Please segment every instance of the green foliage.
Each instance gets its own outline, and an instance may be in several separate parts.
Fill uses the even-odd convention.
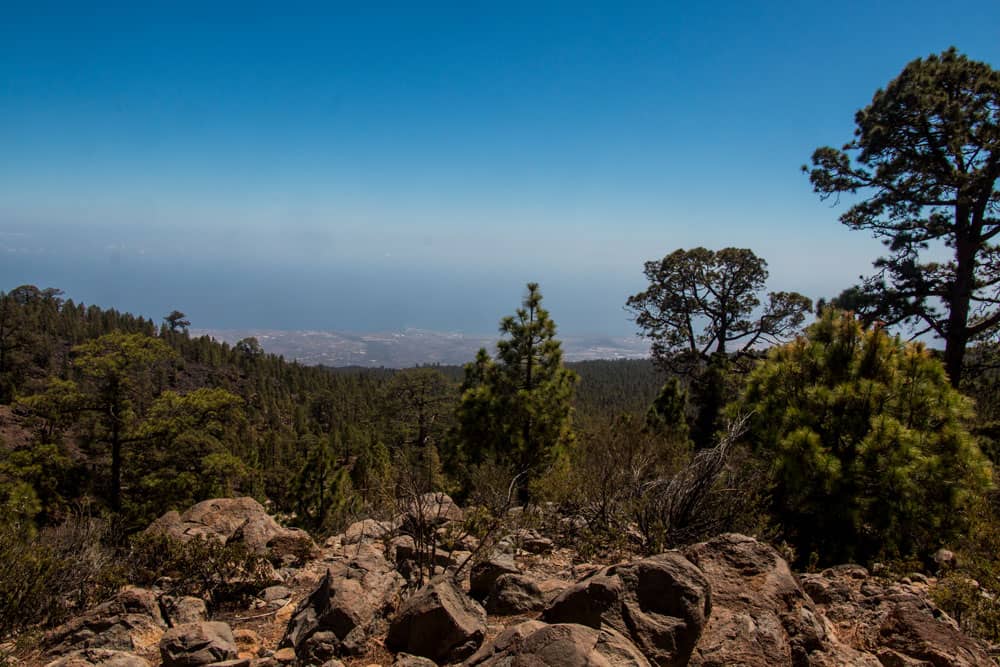
[[[329,440],[305,435],[299,445],[308,452],[304,464],[293,482],[297,508],[297,520],[304,527],[317,534],[326,535],[334,533],[345,526],[359,507],[359,499],[354,490],[350,474],[352,470],[345,460],[338,458]]]
[[[439,370],[431,367],[420,367],[398,371],[385,385],[385,410],[391,417],[387,428],[389,441],[395,447],[413,447],[420,449],[430,443],[438,445],[443,444],[450,428],[458,396],[458,387]]]
[[[546,498],[557,502],[566,510],[585,519],[592,536],[600,535],[612,540],[626,535],[648,497],[647,492],[650,482],[675,474],[689,459],[691,448],[682,428],[676,428],[677,424],[658,423],[659,428],[651,428],[628,414],[611,419],[588,422],[570,451],[539,485],[546,489]]]
[[[688,437],[687,412],[687,393],[677,378],[673,378],[665,383],[647,411],[646,418],[646,426],[654,432],[670,436],[679,441],[687,441]]]
[[[74,366],[83,377],[80,387],[82,397],[77,401],[96,414],[103,431],[102,439],[109,444],[111,452],[111,482],[110,497],[112,509],[117,512],[122,508],[122,470],[123,446],[135,438],[130,433],[137,425],[154,392],[154,367],[174,358],[174,351],[162,340],[145,335],[112,332],[74,347]]]
[[[768,359],[749,375],[745,393],[734,409],[752,415],[749,438],[758,456],[770,464],[773,480],[772,507],[783,536],[804,560],[814,552],[823,563],[870,560],[876,557],[922,556],[959,535],[964,528],[963,512],[970,500],[990,486],[991,468],[964,426],[970,415],[970,402],[950,387],[942,365],[920,343],[904,343],[879,329],[865,331],[853,317],[829,309],[801,338],[770,352]]]
[[[1000,641],[1000,599],[997,594],[1000,590],[1000,564],[996,558],[1000,550],[1000,515],[998,511],[999,498],[994,493],[974,500],[967,511],[970,518],[968,528],[953,545],[958,567],[947,565],[938,575],[938,579],[930,591],[932,599],[950,616],[958,622],[964,632],[992,643]]]
[[[563,367],[560,342],[555,338],[556,328],[547,311],[541,307],[542,296],[536,283],[528,283],[528,292],[516,314],[501,320],[500,331],[505,337],[497,343],[497,357],[495,361],[481,348],[475,361],[466,366],[462,397],[458,408],[459,436],[467,460],[476,465],[491,456],[504,465],[509,464],[526,473],[522,487],[522,499],[526,498],[528,485],[572,439],[571,425],[572,399],[577,375]]]
[[[177,333],[180,331],[186,331],[191,323],[186,317],[184,313],[178,310],[170,311],[172,312],[163,318],[171,333]]]
[[[840,304],[860,308],[868,320],[910,324],[918,332],[932,332],[945,340],[945,365],[953,386],[960,386],[966,344],[995,332],[1000,323],[995,287],[1000,283],[995,238],[1000,229],[1000,191],[995,187],[1000,176],[1000,73],[984,62],[971,61],[953,49],[910,62],[896,78],[874,94],[871,104],[856,113],[855,137],[840,150],[827,146],[815,150],[809,175],[815,191],[824,199],[844,193],[865,195],[842,215],[840,221],[851,229],[866,230],[881,238],[891,254],[875,261],[876,275],[839,297]]]
[[[37,624],[50,625],[61,622],[71,615],[102,599],[115,589],[110,575],[115,560],[104,542],[108,534],[107,524],[89,517],[71,516],[61,524],[38,532],[26,532],[11,522],[0,522],[0,641],[16,632]]]
[[[367,507],[376,512],[385,508],[389,502],[393,477],[393,469],[390,451],[381,440],[376,439],[360,453],[352,471],[352,481],[359,494]]]
[[[0,518],[0,522],[31,522],[41,518],[47,523],[63,515],[67,506],[75,494],[79,471],[60,446],[53,444],[39,444],[15,449],[0,449],[0,501],[4,502],[6,509],[5,518]]]
[[[644,272],[650,284],[647,289],[628,298],[626,306],[634,315],[643,335],[652,340],[652,358],[661,368],[689,379],[698,407],[698,417],[692,422],[695,446],[706,447],[712,444],[726,396],[726,378],[730,356],[751,356],[756,346],[781,342],[797,332],[811,306],[810,300],[796,292],[770,292],[762,310],[759,294],[764,288],[768,275],[766,262],[748,249],[730,248],[714,251],[699,247],[691,250],[679,249],[659,260],[646,262]]]
[[[596,417],[607,418],[626,413],[638,415],[644,414],[660,392],[664,383],[662,372],[648,359],[618,359],[614,360],[594,360],[565,363],[566,367],[575,372],[580,378],[574,393],[574,409],[576,414]]]

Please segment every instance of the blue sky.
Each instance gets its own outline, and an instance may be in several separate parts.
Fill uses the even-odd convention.
[[[180,307],[199,326],[381,330],[410,326],[489,333],[517,304],[527,280],[537,280],[563,333],[634,333],[622,303],[643,286],[642,263],[681,247],[751,247],[771,264],[770,287],[829,297],[856,280],[881,250],[876,240],[838,225],[839,210],[819,201],[798,169],[818,145],[840,145],[851,137],[854,114],[910,60],[954,45],[973,58],[1000,66],[1000,2],[970,2],[863,2],[569,3],[343,4],[101,3],[24,3],[4,8],[0,35],[0,290],[26,282],[63,287],[72,298],[156,316]]]

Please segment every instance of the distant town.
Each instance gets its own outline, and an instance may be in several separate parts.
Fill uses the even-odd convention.
[[[208,335],[220,341],[232,344],[244,338],[255,336],[265,351],[309,365],[403,368],[428,364],[459,365],[473,360],[478,349],[485,346],[491,353],[498,336],[475,335],[410,328],[398,332],[352,333],[333,331],[246,329],[191,329],[192,336]],[[649,342],[639,337],[581,336],[561,336],[565,361],[582,361],[600,359],[634,359],[649,357]]]

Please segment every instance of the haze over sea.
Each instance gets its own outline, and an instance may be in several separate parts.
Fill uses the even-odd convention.
[[[26,283],[63,288],[72,299],[159,317],[177,307],[198,327],[386,331],[414,328],[489,334],[517,305],[527,281],[540,281],[547,305],[563,334],[628,336],[636,331],[622,307],[627,296],[643,288],[642,263],[681,247],[750,247],[771,264],[769,288],[829,297],[856,281],[882,249],[877,242],[836,222],[844,207],[820,202],[799,170],[816,147],[850,140],[854,113],[910,60],[954,45],[973,59],[1000,64],[1000,2],[898,2],[786,3],[526,3],[370,6],[343,3],[262,5],[173,3],[21,3],[5,7],[0,37],[0,290]]]

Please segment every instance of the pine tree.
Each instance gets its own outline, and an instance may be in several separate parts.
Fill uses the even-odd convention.
[[[536,283],[528,283],[528,292],[515,315],[506,317],[501,321],[500,332],[506,337],[497,342],[497,359],[490,359],[485,350],[480,350],[475,361],[467,365],[463,394],[458,412],[460,436],[468,459],[475,464],[489,458],[511,466],[524,475],[521,490],[522,501],[526,499],[528,481],[537,478],[552,456],[571,441],[571,406],[577,374],[563,367],[561,345],[555,337],[556,327],[547,310],[541,307],[542,296]]]
[[[814,552],[823,562],[866,561],[875,557],[925,556],[962,532],[967,501],[989,487],[990,466],[966,428],[972,404],[951,387],[942,364],[921,343],[905,343],[879,329],[865,331],[851,315],[830,309],[800,338],[771,352],[768,359],[750,374],[742,401],[731,409],[751,416],[748,436],[759,458],[771,465],[773,478],[772,499],[774,515],[782,529],[782,535],[804,559]]]

